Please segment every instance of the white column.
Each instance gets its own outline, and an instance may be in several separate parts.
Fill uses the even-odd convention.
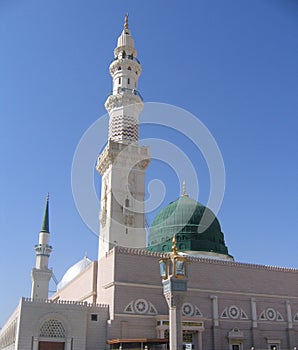
[[[67,338],[66,341],[65,346],[65,350],[72,350],[72,338]]]
[[[219,322],[218,317],[219,319],[218,308],[218,300],[217,296],[213,295],[211,295],[210,298],[212,301],[212,305],[213,321],[213,325],[215,326],[219,326]]]
[[[256,300],[255,298],[251,298],[251,304],[252,320],[252,326],[253,328],[257,328],[257,317],[256,304]]]
[[[34,350],[38,350],[39,342],[39,341],[38,337],[33,337],[33,345],[32,349]]]
[[[288,327],[289,329],[293,328],[292,314],[291,309],[290,301],[288,299],[286,302],[286,307],[287,317]]]
[[[179,294],[169,292],[166,298],[169,308],[169,336],[170,350],[182,350],[183,346],[182,320],[182,311],[183,295],[178,292]]]

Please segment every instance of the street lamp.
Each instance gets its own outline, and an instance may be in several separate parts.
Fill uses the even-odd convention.
[[[169,308],[169,332],[170,350],[183,350],[182,318],[182,306],[187,289],[187,273],[186,258],[178,254],[178,250],[176,244],[176,237],[174,236],[172,240],[172,253],[170,253],[168,257],[163,258],[159,260],[160,270],[160,274],[162,278],[163,288],[163,292]]]

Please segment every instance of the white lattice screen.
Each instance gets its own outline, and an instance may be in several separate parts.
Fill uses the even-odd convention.
[[[65,338],[65,330],[61,322],[55,319],[51,319],[46,321],[45,321],[40,329],[40,337],[63,338]]]

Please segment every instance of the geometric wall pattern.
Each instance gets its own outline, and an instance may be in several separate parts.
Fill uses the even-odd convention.
[[[268,308],[264,310],[260,313],[259,320],[276,321],[284,321],[284,319],[282,315],[277,311],[276,311],[272,308]]]
[[[155,307],[151,302],[144,299],[137,299],[132,301],[125,307],[124,312],[125,313],[129,313],[139,314],[146,315],[144,314],[152,315],[156,315],[157,313],[157,311]]]
[[[111,139],[114,141],[119,142],[123,141],[132,142],[137,142],[138,140],[138,131],[139,127],[138,125],[138,121],[135,117],[126,115],[117,115],[119,116],[114,116],[110,119],[109,130],[109,139]]]
[[[225,308],[222,313],[221,316],[221,318],[226,319],[238,319],[247,320],[248,318],[248,317],[244,310],[235,305],[230,305],[230,306]]]
[[[187,302],[182,305],[182,312],[183,316],[187,316],[191,317],[193,316],[197,317],[201,317],[203,316],[201,312],[198,307],[188,302]]]
[[[41,337],[60,338],[65,338],[65,330],[61,322],[55,319],[51,319],[44,322],[40,329],[40,333],[39,336]]]

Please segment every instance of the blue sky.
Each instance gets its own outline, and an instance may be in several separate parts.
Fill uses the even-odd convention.
[[[298,3],[293,0],[201,0],[177,1],[63,0],[39,1],[0,0],[0,56],[1,184],[0,219],[1,245],[0,266],[2,278],[0,317],[0,326],[13,310],[21,296],[30,296],[30,272],[35,262],[33,246],[37,243],[46,195],[50,191],[51,242],[54,247],[50,262],[56,276],[60,280],[67,268],[87,254],[92,260],[97,258],[97,238],[86,226],[76,210],[71,189],[71,169],[74,153],[81,137],[88,127],[105,113],[104,102],[111,89],[111,79],[108,71],[116,41],[122,30],[124,14],[129,11],[130,25],[143,70],[138,87],[145,101],[167,103],[183,108],[195,115],[205,124],[216,140],[223,156],[226,173],[226,190],[219,217],[229,250],[237,261],[297,268],[298,224],[297,209],[298,60]],[[172,142],[189,154],[199,175],[200,183],[200,201],[206,204],[209,190],[208,170],[202,156],[194,151],[193,146],[168,130],[158,133],[153,127],[152,132]],[[166,165],[153,161],[148,170],[148,181],[159,177],[165,184],[166,196],[162,207],[179,196],[179,182]],[[147,221],[152,222],[155,213],[149,213]],[[100,182],[100,176],[95,174],[95,181]]]

